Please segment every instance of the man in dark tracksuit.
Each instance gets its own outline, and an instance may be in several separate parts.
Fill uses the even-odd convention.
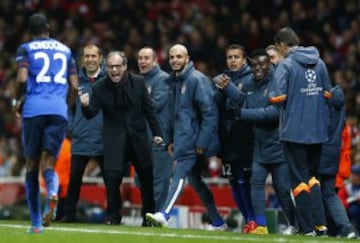
[[[250,189],[251,166],[253,150],[253,135],[251,130],[252,122],[246,121],[236,120],[232,114],[234,109],[238,109],[238,104],[231,101],[221,89],[216,89],[215,99],[219,110],[219,135],[221,146],[220,157],[223,163],[223,175],[228,178],[231,187],[233,198],[246,223],[243,228],[243,233],[248,233],[256,228],[253,208],[251,204]],[[245,93],[252,89],[253,84],[252,80],[253,76],[250,67],[247,63],[245,47],[235,44],[231,44],[226,51],[226,59],[228,70],[220,74],[213,78],[215,83],[223,79],[225,75],[230,78],[232,83],[241,91]]]
[[[107,217],[106,224],[111,225],[116,225],[120,224],[122,216],[120,212],[122,204],[120,193],[120,187],[125,169],[127,168],[127,162],[131,161],[139,178],[141,184],[142,210],[143,221],[142,226],[148,226],[147,222],[145,218],[145,213],[155,211],[155,203],[153,193],[153,173],[151,151],[151,145],[148,138],[147,127],[148,123],[154,136],[154,141],[157,145],[163,143],[161,130],[159,122],[149,94],[145,85],[145,80],[142,76],[133,74],[127,72],[127,59],[123,52],[113,51],[108,54],[106,61],[107,76],[102,80],[93,86],[93,91],[91,97],[86,93],[80,93],[80,99],[82,106],[82,111],[85,117],[89,119],[93,117],[102,109],[103,115],[104,164],[104,175],[106,188],[107,202]]]
[[[285,56],[284,60],[280,62],[276,68],[274,75],[274,81],[269,93],[269,100],[271,103],[278,104],[280,108],[280,140],[284,143],[285,154],[289,167],[293,191],[293,195],[295,199],[298,220],[301,231],[307,235],[315,235],[315,230],[319,234],[326,234],[326,222],[321,194],[320,184],[317,176],[320,159],[322,144],[328,140],[329,111],[327,100],[331,97],[330,88],[330,82],[325,64],[319,56],[318,50],[314,47],[298,47],[299,40],[294,31],[290,28],[283,28],[274,36],[275,44],[281,54]]]
[[[139,50],[138,55],[138,65],[139,71],[144,77],[146,81],[146,86],[152,100],[160,122],[164,140],[164,144],[168,144],[170,139],[169,136],[170,133],[169,128],[170,121],[169,102],[169,85],[166,81],[169,76],[166,72],[161,69],[157,62],[157,57],[155,51],[149,47],[144,47]],[[164,204],[168,193],[172,169],[173,165],[171,157],[167,151],[166,146],[162,146],[152,143],[153,168],[154,182],[154,197],[156,206],[154,210],[160,210]],[[152,138],[151,130],[148,127],[149,138]]]
[[[103,169],[103,148],[102,127],[103,121],[102,112],[99,112],[96,116],[89,120],[84,117],[81,111],[81,104],[79,99],[76,100],[74,109],[69,112],[69,124],[68,126],[71,139],[71,169],[69,181],[68,191],[65,203],[65,208],[64,217],[59,221],[64,222],[74,222],[76,219],[76,208],[79,198],[83,175],[87,165],[90,159],[95,159],[98,163],[102,173]],[[83,47],[82,56],[83,65],[79,71],[79,86],[82,91],[91,95],[91,87],[106,75],[105,63],[103,61],[102,52],[98,46],[94,45],[87,45]]]
[[[340,159],[340,152],[342,144],[342,135],[346,120],[345,103],[345,99],[344,94],[340,86],[336,86],[330,90],[332,95],[330,102],[330,125],[329,140],[323,144],[319,169],[319,173],[321,188],[325,206],[325,208],[330,220],[334,223],[335,228],[333,230],[332,235],[348,238],[356,238],[356,234],[353,229],[345,208],[338,197],[335,188],[335,182],[338,171]]]
[[[218,148],[216,142],[216,131],[218,119],[218,115],[214,101],[210,82],[208,78],[202,73],[196,70],[192,61],[190,61],[186,47],[180,44],[176,44],[169,49],[169,63],[173,71],[169,80],[171,89],[170,101],[171,121],[172,133],[170,151],[173,147],[173,157],[176,162],[168,195],[164,207],[159,211],[154,214],[150,213],[146,215],[147,219],[152,222],[154,226],[161,227],[167,226],[171,210],[172,210],[184,187],[186,177],[189,176],[189,182],[195,189],[209,212],[212,225],[208,230],[223,230],[227,227],[217,210],[212,193],[197,173],[195,165],[200,157],[204,158],[214,155]]]
[[[264,49],[256,49],[251,55],[252,70],[254,77],[254,89],[248,94],[238,91],[234,85],[228,80],[224,85],[224,91],[231,100],[239,104],[246,104],[241,108],[236,110],[234,115],[241,120],[253,122],[254,144],[254,150],[252,166],[251,187],[251,198],[255,213],[257,227],[249,233],[256,234],[268,234],[265,210],[265,184],[268,173],[272,174],[273,185],[282,208],[293,230],[295,230],[295,209],[290,195],[291,187],[289,176],[288,164],[285,158],[282,145],[279,139],[279,110],[273,105],[268,103],[268,89],[273,79],[273,69],[268,56]]]

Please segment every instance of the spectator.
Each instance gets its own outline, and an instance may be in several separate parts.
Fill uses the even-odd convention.
[[[107,77],[92,87],[91,99],[88,93],[79,93],[82,106],[82,111],[85,117],[89,119],[97,115],[101,109],[103,113],[104,173],[107,201],[107,218],[105,223],[108,225],[119,225],[121,221],[122,216],[120,211],[121,205],[120,187],[127,161],[132,161],[140,181],[141,194],[143,207],[142,212],[143,219],[142,226],[148,226],[145,216],[146,212],[154,212],[155,204],[153,193],[153,173],[150,143],[148,139],[148,134],[146,128],[146,121],[149,123],[151,130],[154,135],[154,141],[157,145],[163,143],[162,135],[160,126],[156,113],[145,85],[145,79],[141,76],[127,72],[127,59],[123,52],[115,51],[111,51],[106,58],[106,63]]]
[[[77,97],[74,108],[70,112],[68,126],[72,143],[71,150],[71,166],[70,179],[67,196],[65,204],[65,208],[64,217],[59,221],[68,223],[76,221],[76,209],[79,198],[83,175],[90,160],[95,159],[98,163],[102,172],[103,168],[103,149],[102,126],[103,121],[102,112],[99,112],[96,116],[89,120],[84,117],[81,111],[81,104],[79,99]],[[79,88],[82,92],[91,94],[91,87],[104,77],[106,76],[105,64],[103,63],[102,52],[98,46],[92,44],[88,44],[83,47],[81,59],[82,63],[81,67],[79,69]]]
[[[68,107],[72,107],[76,92],[78,81],[75,62],[70,49],[60,42],[49,37],[49,27],[46,18],[43,14],[36,13],[30,16],[28,23],[32,40],[19,46],[16,56],[17,65],[16,92],[13,104],[17,111],[22,117],[22,132],[24,152],[26,159],[26,170],[25,187],[27,202],[30,212],[31,226],[27,233],[41,233],[43,230],[42,226],[49,226],[51,220],[56,218],[56,209],[58,198],[59,182],[58,177],[54,169],[55,163],[66,133]],[[41,214],[38,173],[40,168],[44,177],[48,194],[42,219]],[[68,103],[66,105],[66,99],[69,87],[68,80],[71,86]]]

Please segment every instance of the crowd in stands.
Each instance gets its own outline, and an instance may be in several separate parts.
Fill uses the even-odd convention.
[[[346,97],[347,118],[352,127],[353,149],[353,163],[360,163],[360,140],[358,118],[360,114],[360,83],[359,79],[360,63],[360,2],[355,0],[342,1],[338,0],[294,0],[290,1],[280,0],[227,0],[223,1],[191,0],[169,0],[151,1],[129,0],[120,1],[112,0],[85,1],[63,0],[28,0],[20,1],[2,0],[0,4],[0,176],[20,175],[23,162],[20,143],[20,121],[12,115],[10,98],[15,77],[15,52],[18,45],[28,39],[26,18],[33,13],[41,10],[48,16],[51,28],[50,35],[71,47],[79,63],[80,48],[87,43],[93,43],[102,46],[104,53],[117,49],[123,50],[129,59],[128,68],[137,72],[136,53],[140,47],[150,46],[156,49],[161,67],[168,71],[167,52],[172,43],[183,43],[187,48],[197,68],[211,77],[225,69],[225,48],[232,43],[241,44],[249,51],[272,44],[274,35],[281,27],[290,26],[296,31],[300,38],[300,43],[307,46],[314,45],[318,47],[327,65],[332,80],[343,87]]]

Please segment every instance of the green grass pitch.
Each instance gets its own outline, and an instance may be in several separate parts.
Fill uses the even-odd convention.
[[[93,243],[171,243],[213,243],[217,242],[221,243],[244,242],[259,242],[263,243],[272,242],[278,242],[282,243],[289,242],[295,243],[306,242],[312,243],[319,242],[323,243],[332,242],[360,242],[360,240],[349,240],[345,239],[299,236],[287,236],[274,234],[264,235],[248,235],[232,232],[211,232],[202,230],[158,228],[148,228],[120,225],[122,226],[109,226],[98,224],[64,224],[54,223],[41,234],[27,234],[26,231],[29,226],[29,221],[0,220],[0,243]]]

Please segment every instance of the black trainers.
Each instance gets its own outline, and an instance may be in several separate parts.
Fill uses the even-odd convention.
[[[114,219],[109,219],[105,221],[105,225],[120,225],[121,221],[122,220]]]
[[[75,217],[71,217],[65,216],[58,221],[60,223],[75,223],[76,221]]]
[[[146,218],[144,218],[141,225],[143,227],[152,227],[151,221],[150,223]]]
[[[325,225],[321,225],[319,226],[315,226],[315,230],[316,236],[320,236],[324,237],[328,236],[328,230],[326,226]]]

